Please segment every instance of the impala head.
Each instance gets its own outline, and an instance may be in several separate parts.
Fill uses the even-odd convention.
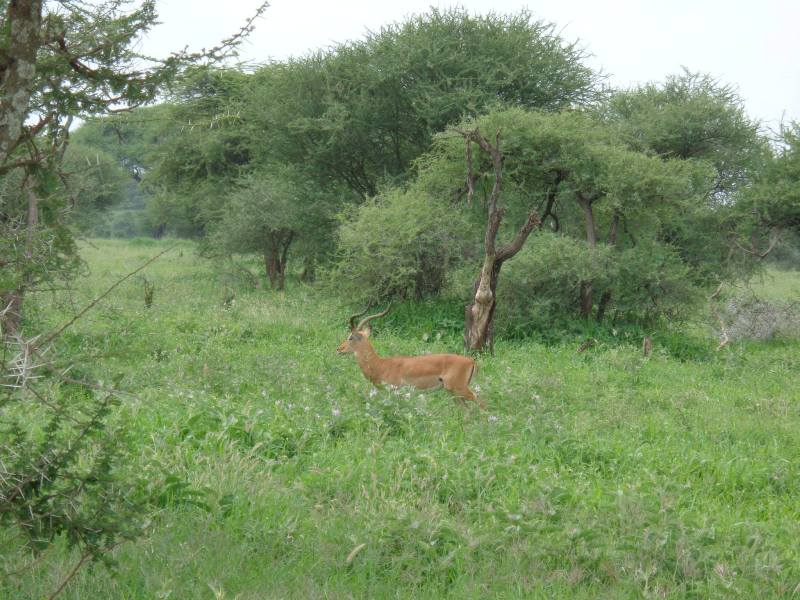
[[[367,342],[372,329],[367,325],[371,320],[385,316],[391,308],[391,303],[384,311],[364,318],[356,326],[356,319],[364,315],[369,309],[369,307],[360,313],[350,317],[350,333],[346,339],[341,343],[337,349],[337,353],[354,353]]]

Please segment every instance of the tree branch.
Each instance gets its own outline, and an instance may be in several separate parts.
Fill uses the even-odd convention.
[[[498,262],[502,262],[511,258],[520,251],[532,230],[536,227],[541,225],[541,221],[536,211],[534,210],[529,213],[526,221],[517,233],[513,240],[501,248],[497,253],[496,258]]]
[[[57,330],[45,338],[44,341],[35,344],[35,347],[40,347],[51,342],[56,338],[102,300],[121,284],[150,265],[166,253],[174,249],[177,246],[173,245],[154,256],[139,267],[114,283],[102,294],[93,300],[71,319]]]
[[[742,251],[748,254],[755,256],[760,259],[763,259],[771,253],[780,240],[782,232],[781,228],[775,226],[771,231],[770,236],[770,240],[768,248],[762,252],[758,252],[752,244],[750,249],[742,246],[736,238],[732,236],[731,238],[735,246],[736,246]]]

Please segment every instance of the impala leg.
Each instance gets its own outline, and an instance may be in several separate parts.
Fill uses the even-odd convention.
[[[458,383],[445,379],[443,381],[443,385],[446,389],[455,394],[458,401],[466,408],[468,399],[474,402],[482,409],[486,408],[485,404],[480,400],[468,386],[466,383]]]
[[[462,391],[455,392],[462,395],[466,398],[475,402],[480,409],[486,410],[487,406],[470,388],[465,386]]]

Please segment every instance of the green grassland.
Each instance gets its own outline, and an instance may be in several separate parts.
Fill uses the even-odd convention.
[[[680,331],[655,335],[654,355],[643,358],[639,340],[604,342],[579,355],[574,343],[497,342],[495,355],[480,357],[476,382],[489,410],[464,410],[444,392],[376,391],[364,380],[352,356],[336,356],[335,349],[346,333],[347,313],[312,289],[292,281],[286,296],[229,282],[237,296],[230,308],[223,305],[226,281],[185,242],[146,271],[156,287],[153,307],[144,308],[141,279],[133,277],[63,335],[62,344],[93,359],[74,368],[106,382],[121,374],[126,395],[116,418],[126,423],[130,470],[169,483],[160,491],[161,505],[145,537],[114,549],[115,569],[85,568],[72,581],[62,598],[549,598],[755,598],[800,596],[800,342],[739,343],[715,354],[713,338],[681,338]],[[90,272],[75,285],[74,302],[78,307],[167,245],[160,242],[97,241],[82,250]],[[449,322],[428,318],[421,307],[418,326],[376,326],[374,345],[383,354],[459,351],[458,330]],[[58,544],[34,568],[0,585],[3,598],[43,598],[64,577],[76,560]],[[42,295],[34,319],[53,325],[67,319],[72,307]],[[787,273],[761,284],[779,296],[800,289],[798,274]]]

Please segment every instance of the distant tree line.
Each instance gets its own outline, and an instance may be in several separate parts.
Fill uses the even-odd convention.
[[[88,122],[76,133],[66,161],[100,167],[88,172],[84,207],[76,210],[77,224],[91,229],[108,217],[107,206],[125,207],[127,230],[199,238],[208,254],[257,254],[271,286],[282,289],[292,268],[307,280],[317,275],[340,296],[360,304],[443,296],[467,302],[467,345],[478,350],[491,342],[496,305],[501,307],[497,326],[520,335],[562,318],[642,322],[679,317],[722,282],[751,276],[772,239],[789,237],[799,224],[797,126],[789,124],[776,141],[768,136],[747,115],[734,89],[707,76],[684,71],[661,82],[627,90],[607,90],[601,77],[584,64],[584,52],[531,14],[472,16],[462,9],[436,10],[366,35],[363,39],[248,71],[202,67],[187,70],[165,104]],[[107,219],[100,232],[125,233]]]

